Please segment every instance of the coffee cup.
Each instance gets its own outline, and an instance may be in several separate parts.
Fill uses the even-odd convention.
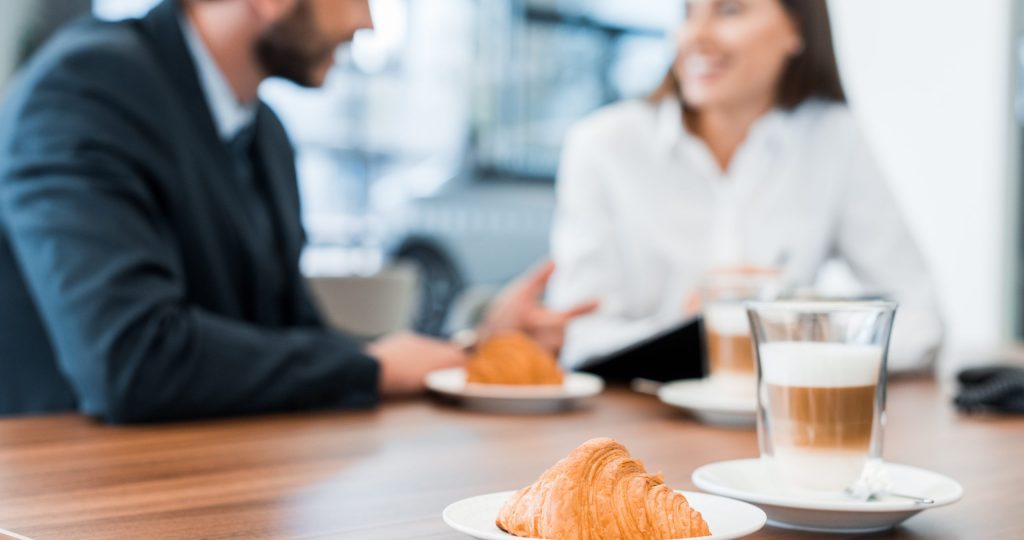
[[[731,392],[754,393],[756,368],[750,325],[746,310],[746,302],[753,300],[770,300],[778,293],[780,279],[778,271],[770,268],[745,267],[736,269],[721,270],[708,274],[701,288],[701,296],[703,307],[703,334],[706,368],[709,378]]]
[[[854,485],[871,465],[881,461],[885,397],[887,351],[896,305],[889,302],[823,302],[786,301],[748,304],[758,372],[758,429],[761,457],[780,484],[798,489],[838,492]]]

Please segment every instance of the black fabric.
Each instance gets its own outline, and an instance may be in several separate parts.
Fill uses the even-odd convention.
[[[697,320],[660,334],[594,361],[581,371],[597,375],[610,382],[628,383],[637,378],[665,382],[685,379],[700,378],[704,376],[703,345],[701,322]]]
[[[293,151],[277,116],[261,103],[255,118],[246,174],[218,135],[179,25],[180,9],[174,0],[166,0],[143,19],[112,23],[86,19],[61,32],[30,62],[9,89],[0,117],[0,413],[9,414],[76,409],[118,423],[309,408],[370,406],[376,402],[378,367],[359,341],[325,328],[297,267],[305,237],[300,220]]]
[[[1009,366],[990,366],[966,369],[958,375],[960,390],[954,401],[959,409],[966,412],[988,411],[1010,413],[1024,413],[1024,368]]]
[[[244,298],[248,303],[248,309],[256,319],[266,324],[285,325],[289,323],[285,315],[288,309],[286,294],[287,281],[290,277],[287,267],[283,262],[287,260],[280,237],[277,233],[272,210],[273,204],[267,186],[272,180],[268,179],[259,165],[259,151],[254,144],[256,127],[252,125],[243,129],[228,144],[237,183],[238,206],[245,209],[245,217],[249,235],[254,238],[264,239],[267,244],[264,249],[253,255],[260,258],[253,264],[262,271],[237,276],[241,286],[251,292]]]

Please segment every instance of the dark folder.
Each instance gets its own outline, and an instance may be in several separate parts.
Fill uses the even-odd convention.
[[[702,329],[702,319],[695,319],[614,352],[596,359],[581,370],[600,376],[610,382],[629,382],[638,378],[664,382],[683,379],[701,378],[705,374]]]

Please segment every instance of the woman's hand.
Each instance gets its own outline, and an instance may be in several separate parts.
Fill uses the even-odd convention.
[[[484,341],[489,336],[508,331],[519,331],[528,335],[556,356],[562,347],[567,326],[574,318],[595,311],[600,304],[595,300],[589,301],[564,311],[551,310],[542,303],[542,295],[555,269],[554,262],[546,261],[537,268],[517,279],[505,287],[490,306],[478,331],[479,340]]]

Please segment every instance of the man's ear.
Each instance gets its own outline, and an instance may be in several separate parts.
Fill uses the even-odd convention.
[[[269,24],[274,23],[284,18],[287,14],[292,12],[299,0],[246,0],[250,5],[253,12],[263,23]]]

